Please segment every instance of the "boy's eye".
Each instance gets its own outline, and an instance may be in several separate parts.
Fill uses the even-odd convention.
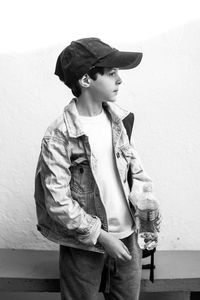
[[[110,71],[110,76],[115,76],[116,75],[116,71],[112,71],[111,73]]]
[[[117,76],[118,72],[118,68],[113,68],[109,70],[108,70],[107,74],[109,74],[107,75],[113,77]]]

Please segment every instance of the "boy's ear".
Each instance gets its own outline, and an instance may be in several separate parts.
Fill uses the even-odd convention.
[[[79,83],[81,86],[86,88],[90,86],[90,84],[91,80],[88,74],[86,74],[82,76],[83,77],[79,79]]]

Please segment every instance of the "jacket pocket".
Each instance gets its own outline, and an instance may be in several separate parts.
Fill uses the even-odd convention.
[[[72,191],[83,194],[92,193],[94,190],[94,179],[92,174],[91,169],[88,163],[88,161],[82,161],[82,162],[70,168],[71,174],[71,176],[70,187]]]

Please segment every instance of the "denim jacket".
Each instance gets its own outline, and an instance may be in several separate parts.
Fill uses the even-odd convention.
[[[82,128],[76,106],[76,99],[72,99],[69,104],[65,107],[63,114],[52,123],[47,130],[42,140],[41,149],[36,171],[35,182],[35,198],[38,223],[37,227],[41,234],[50,240],[59,244],[82,249],[99,252],[105,252],[100,244],[96,242],[101,228],[108,232],[108,225],[106,213],[104,205],[101,200],[99,188],[96,179],[96,173],[97,161],[91,150],[88,138]],[[152,181],[143,169],[133,144],[133,136],[130,142],[127,135],[122,120],[130,113],[115,104],[103,102],[103,108],[111,121],[114,153],[117,168],[126,200],[134,221],[134,200],[142,190],[145,183]],[[131,167],[133,182],[131,193],[126,183],[129,164]]]

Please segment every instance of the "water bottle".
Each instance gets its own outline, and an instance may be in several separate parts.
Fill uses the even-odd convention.
[[[152,189],[152,184],[148,184],[143,187],[143,192],[138,199],[136,206],[137,210],[137,214],[139,223],[138,234],[138,243],[140,248],[143,249],[151,250],[157,246],[158,240],[158,233],[156,229],[155,223],[158,216],[159,210],[159,204],[155,197],[153,196]]]

